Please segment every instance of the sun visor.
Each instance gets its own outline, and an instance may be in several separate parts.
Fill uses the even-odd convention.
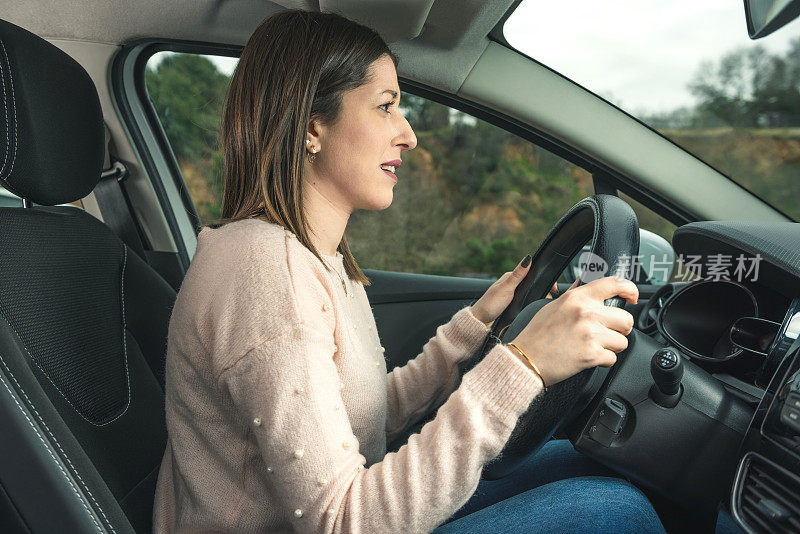
[[[434,0],[389,0],[364,2],[363,0],[320,0],[319,4],[321,12],[334,12],[361,23],[375,29],[388,44],[403,39],[413,39],[420,34],[431,10]]]

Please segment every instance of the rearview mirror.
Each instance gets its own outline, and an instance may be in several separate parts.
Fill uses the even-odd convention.
[[[792,21],[800,15],[800,0],[744,0],[748,32],[751,39],[757,39],[768,35]]]

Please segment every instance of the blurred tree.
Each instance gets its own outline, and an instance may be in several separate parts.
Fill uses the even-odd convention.
[[[222,157],[218,144],[218,136],[223,103],[230,80],[228,76],[218,71],[215,65],[204,55],[176,53],[165,56],[157,66],[146,68],[145,79],[148,94],[181,168],[183,176],[202,221],[207,222],[218,218],[221,214],[222,186]]]
[[[465,248],[460,254],[462,268],[467,267],[475,273],[489,273],[498,276],[507,271],[513,270],[518,260],[516,260],[517,240],[512,235],[503,238],[491,241],[485,244],[479,238],[471,238],[466,241]]]
[[[716,64],[708,61],[702,63],[689,88],[698,101],[693,122],[695,127],[711,127],[724,125],[739,127],[783,127],[800,125],[800,37],[791,41],[789,49],[784,57],[768,53],[761,44],[751,48],[738,48],[726,54]]]
[[[449,108],[432,101],[406,92],[401,95],[401,105],[404,115],[414,129],[425,131],[437,130],[441,128],[447,128],[450,126],[449,115]]]
[[[195,54],[172,54],[163,58],[157,67],[146,69],[145,80],[148,93],[161,121],[162,125],[175,153],[177,158],[190,159],[210,157],[217,147],[217,141],[223,101],[230,79],[219,71],[207,57]]]

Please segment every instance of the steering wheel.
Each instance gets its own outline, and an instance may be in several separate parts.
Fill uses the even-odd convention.
[[[533,256],[530,268],[526,276],[517,286],[511,303],[494,322],[482,346],[460,368],[461,376],[479,361],[499,342],[512,341],[530,321],[537,311],[552,301],[544,297],[574,256],[590,241],[591,258],[605,262],[607,275],[619,273],[639,251],[639,232],[638,219],[630,206],[618,197],[599,193],[579,201],[561,218],[544,239]],[[485,466],[483,476],[488,479],[501,478],[516,468],[526,457],[545,443],[560,425],[571,421],[587,406],[602,384],[610,368],[595,367],[581,372],[548,388],[548,392],[538,396],[519,420],[499,458]],[[625,301],[617,296],[604,301],[606,306],[622,307]],[[578,285],[585,283],[581,276]]]

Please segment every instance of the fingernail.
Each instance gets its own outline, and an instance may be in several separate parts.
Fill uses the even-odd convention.
[[[523,259],[521,263],[521,265],[523,268],[528,266],[528,263],[529,265],[531,259],[531,255],[529,254],[527,254]]]

